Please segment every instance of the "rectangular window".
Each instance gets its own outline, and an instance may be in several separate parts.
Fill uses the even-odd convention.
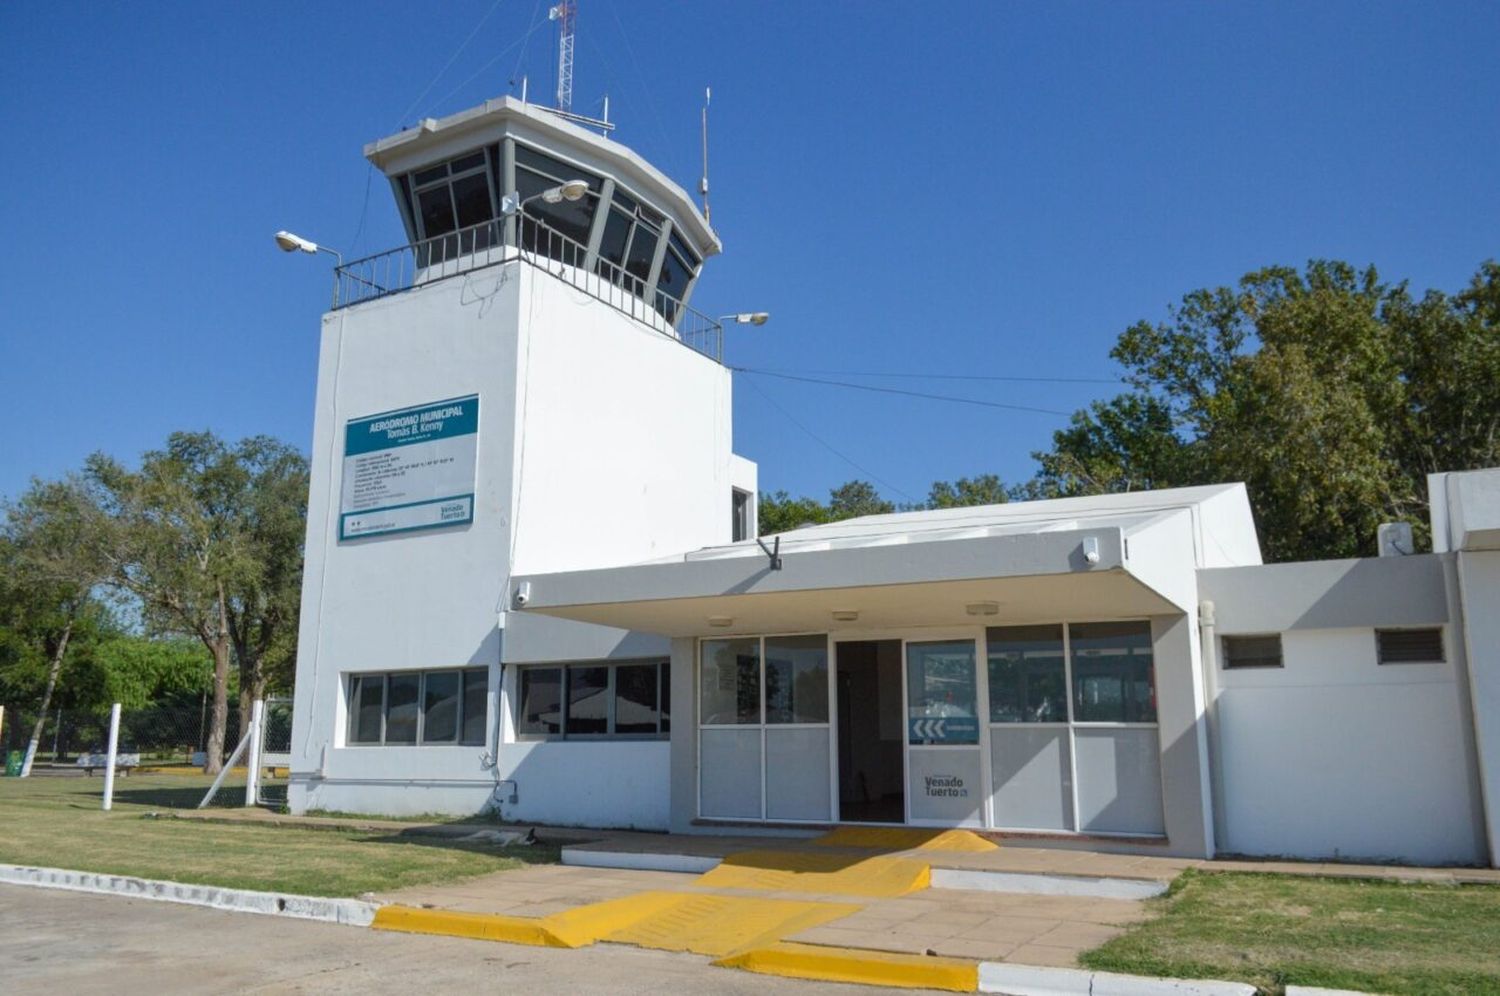
[[[521,739],[635,739],[660,737],[669,731],[664,690],[669,678],[669,662],[663,661],[608,663],[594,662],[565,665],[527,666],[520,668],[516,728]]]
[[[991,627],[986,633],[990,708],[990,722],[995,723],[1062,723],[1067,721],[1066,682],[1062,625]]]
[[[1420,629],[1386,629],[1376,630],[1378,664],[1427,663],[1442,663],[1445,659],[1442,628],[1424,628]]]
[[[384,675],[366,675],[354,677],[351,696],[354,712],[350,742],[379,744],[382,740],[384,704]]]
[[[908,728],[911,744],[973,744],[978,742],[976,653],[973,641],[911,643],[907,645]],[[955,719],[960,722],[932,722]]]
[[[470,669],[463,672],[463,689],[461,743],[465,745],[483,745],[486,741],[486,732],[488,697],[488,673],[486,669]]]
[[[1080,623],[1069,625],[1069,640],[1071,646],[1074,720],[1078,722],[1114,722],[1153,723],[1157,720],[1154,687],[1154,662],[1149,622]]]
[[[562,733],[562,668],[537,668],[522,668],[519,674],[519,700],[517,724],[518,734],[524,736],[541,736],[558,735]]]
[[[349,676],[349,744],[354,745],[434,745],[453,744],[480,745],[484,743],[488,690],[488,673],[485,667],[428,671],[354,674]]]
[[[1222,640],[1223,652],[1223,666],[1227,669],[1254,668],[1279,668],[1283,666],[1281,638],[1279,634],[1243,636],[1224,636]]]
[[[457,740],[458,730],[460,673],[455,671],[424,675],[423,688],[423,717],[422,738],[424,743],[451,743]]]
[[[757,533],[751,517],[752,500],[749,492],[734,488],[732,492],[732,543],[755,538]]]
[[[702,643],[701,692],[701,725],[738,724],[757,724],[761,722],[760,697],[760,650],[758,638],[749,639],[707,640]]]
[[[822,724],[828,722],[828,660],[826,635],[788,637],[766,637],[765,644],[766,723],[809,723]]]
[[[567,736],[607,735],[609,731],[609,689],[610,671],[609,667],[589,666],[575,666],[567,669],[567,695],[568,707],[564,728]]]
[[[419,700],[421,680],[420,674],[396,674],[387,677],[387,692],[385,738],[386,744],[416,744],[418,737]]]
[[[658,732],[658,667],[653,664],[618,666],[615,671],[614,706],[615,732],[619,734],[654,734]]]

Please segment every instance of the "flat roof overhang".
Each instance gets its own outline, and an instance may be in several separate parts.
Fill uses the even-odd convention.
[[[1123,531],[1117,526],[790,552],[782,553],[782,569],[774,570],[765,554],[703,557],[599,569],[515,576],[512,582],[509,609],[624,629],[680,637],[725,634],[953,626],[1088,619],[1136,618],[1184,611],[1132,573],[1127,566]],[[983,602],[998,603],[993,615],[970,614],[969,606]],[[858,612],[857,620],[834,620],[834,613]],[[1084,550],[1088,540],[1099,556],[1091,563]]]

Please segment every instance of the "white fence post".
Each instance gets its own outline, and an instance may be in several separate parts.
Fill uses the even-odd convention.
[[[119,726],[121,710],[121,704],[116,702],[111,707],[103,801],[103,810],[108,812],[111,808],[117,757]]]
[[[245,807],[253,807],[257,803],[264,705],[264,700],[256,699],[253,703],[250,723],[247,768],[247,780],[245,794]]]

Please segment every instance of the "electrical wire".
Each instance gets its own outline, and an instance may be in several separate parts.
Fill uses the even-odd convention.
[[[746,383],[793,424],[817,443],[877,484],[915,504],[917,499],[889,482],[884,480],[849,457],[820,436],[803,423],[752,380],[747,380]]]
[[[767,373],[854,377],[876,377],[927,380],[957,380],[1034,383],[1117,384],[1123,383],[1119,378],[1055,377],[1043,376],[921,373],[876,371],[847,371],[814,369],[793,371],[781,370],[760,370]]]
[[[519,46],[524,46],[545,22],[538,18],[534,12],[532,23],[526,33],[520,38],[508,45],[485,63],[466,79],[429,105],[432,109],[438,107],[477,79],[487,71],[497,62]],[[519,57],[517,65],[509,78],[512,82],[519,69]],[[540,2],[536,8],[540,9]]]
[[[936,394],[796,375],[755,368],[731,367],[734,371],[752,375],[773,377],[779,379],[859,390],[868,392],[888,394],[998,409],[1029,412],[1071,418],[1072,412],[1040,407],[1005,403],[966,397]]]
[[[432,79],[411,104],[400,116],[398,127],[405,123],[408,117],[418,106],[440,79],[444,76],[461,54],[473,40],[498,7],[503,0],[493,0],[492,4],[464,40],[452,54],[439,72]]]

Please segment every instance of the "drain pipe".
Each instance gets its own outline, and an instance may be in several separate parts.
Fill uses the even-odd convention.
[[[1216,633],[1215,604],[1210,600],[1202,600],[1199,607],[1206,722],[1207,720],[1210,775],[1210,792],[1216,853],[1222,849],[1227,837],[1227,815],[1225,811],[1224,781],[1222,759],[1222,743],[1218,707],[1218,647]]]

